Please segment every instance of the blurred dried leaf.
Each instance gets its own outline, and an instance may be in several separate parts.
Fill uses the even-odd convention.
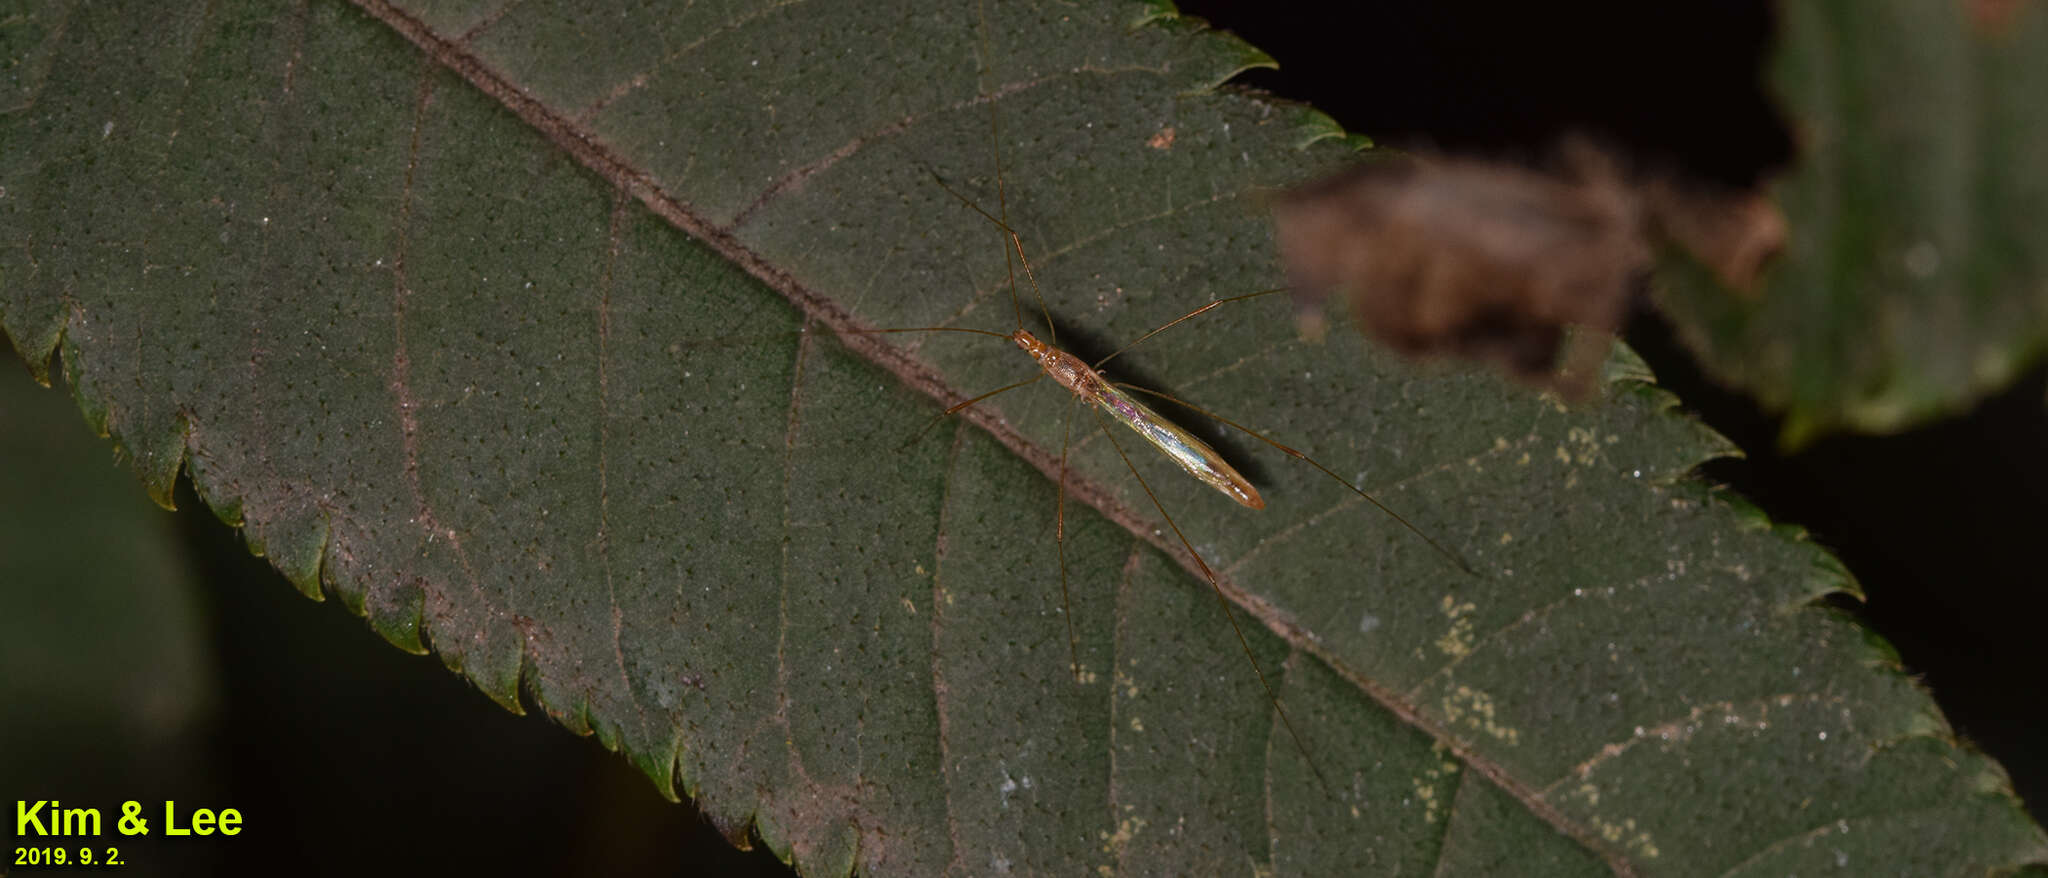
[[[1710,269],[1728,290],[1752,301],[1761,295],[1759,279],[1765,265],[1784,248],[1788,225],[1773,200],[1762,191],[1718,190],[1684,186],[1662,177],[1649,179],[1640,188],[1646,214],[1660,237],[1674,244]]]
[[[1575,397],[1587,391],[1598,363],[1653,266],[1654,242],[1669,239],[1739,290],[1751,288],[1758,270],[1782,244],[1785,226],[1774,206],[1758,192],[1712,192],[1661,176],[1631,179],[1614,154],[1582,139],[1569,139],[1550,170],[1458,157],[1413,156],[1375,161],[1290,191],[1275,206],[1279,240],[1306,332],[1319,333],[1324,301],[1333,293],[1347,297],[1360,331],[1409,356],[1448,355],[1491,363],[1519,380]],[[1588,330],[1567,344],[1567,326]]]

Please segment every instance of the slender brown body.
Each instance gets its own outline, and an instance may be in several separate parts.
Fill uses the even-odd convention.
[[[1190,474],[1248,508],[1264,509],[1264,501],[1254,487],[1210,446],[1101,377],[1099,373],[1079,359],[1040,340],[1027,331],[1019,328],[1009,336],[1017,345],[1033,357],[1045,374],[1081,399],[1100,407],[1103,411],[1141,435]]]

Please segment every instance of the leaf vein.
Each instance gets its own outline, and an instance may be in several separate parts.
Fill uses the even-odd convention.
[[[680,60],[716,38],[736,33],[755,21],[779,10],[806,2],[806,0],[782,0],[721,23],[657,61],[653,67],[622,80],[589,105],[573,114],[572,119],[579,123],[586,123],[615,102],[646,86],[662,69]]]

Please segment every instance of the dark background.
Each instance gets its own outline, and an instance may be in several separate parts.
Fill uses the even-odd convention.
[[[305,601],[186,490],[177,524],[202,571],[223,687],[220,721],[202,750],[219,783],[202,798],[239,806],[274,829],[223,845],[188,846],[191,871],[285,868],[298,873],[515,871],[524,874],[784,874],[766,851],[736,853],[687,807],[667,804],[628,763],[540,718],[508,715],[429,658],[400,654],[340,607]],[[1532,4],[1415,1],[1362,3],[1342,15],[1281,2],[1181,4],[1280,58],[1284,70],[1247,73],[1238,83],[1319,106],[1349,128],[1396,145],[1539,160],[1562,132],[1590,131],[1650,161],[1723,182],[1751,183],[1792,158],[1791,136],[1758,85],[1771,27],[1769,6],[1757,2]],[[1653,314],[1631,324],[1627,336],[1692,412],[1737,442],[1749,457],[1708,464],[1702,476],[1734,487],[1780,521],[1804,525],[1858,574],[1868,601],[1838,600],[1895,645],[1909,669],[1923,678],[1958,731],[2004,762],[2037,817],[2048,817],[2048,705],[2039,683],[2048,663],[2032,639],[2048,608],[2036,559],[2048,496],[2048,377],[2040,370],[1969,414],[1893,437],[1833,437],[1791,456],[1776,451],[1777,421],[1740,394],[1713,386]]]
[[[1235,81],[1312,105],[1383,144],[1540,162],[1565,132],[1585,132],[1634,152],[1639,163],[1722,183],[1752,185],[1795,160],[1793,122],[1776,110],[1764,83],[1774,22],[1772,4],[1751,0],[1675,4],[1631,2],[1511,3],[1470,0],[1381,0],[1325,10],[1297,3],[1188,0],[1180,8],[1235,33],[1280,60],[1280,71],[1251,71]],[[1801,525],[1845,562],[1867,592],[1865,601],[1836,600],[1891,642],[1934,695],[1958,733],[2003,762],[2036,819],[2048,819],[2048,651],[2036,640],[2048,603],[2041,549],[2048,525],[2048,372],[2038,366],[2011,388],[1963,415],[1894,436],[1829,438],[1791,455],[1778,449],[1780,421],[1744,394],[1715,386],[1656,314],[1642,313],[1625,335],[1690,412],[1736,442],[1748,457],[1707,464],[1701,476],[1731,486],[1781,522]]]

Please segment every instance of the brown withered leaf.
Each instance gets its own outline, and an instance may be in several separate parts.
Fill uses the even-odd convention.
[[[1293,190],[1275,202],[1279,244],[1306,333],[1319,333],[1323,302],[1334,293],[1349,299],[1357,327],[1383,344],[1414,357],[1451,356],[1488,362],[1517,379],[1573,397],[1583,395],[1635,296],[1641,293],[1654,259],[1654,241],[1671,240],[1739,289],[1749,288],[1761,266],[1782,244],[1785,227],[1774,206],[1759,194],[1710,192],[1661,177],[1631,179],[1611,153],[1582,140],[1569,140],[1552,170],[1457,157],[1406,156],[1372,162]]]
[[[1727,289],[1752,300],[1760,295],[1759,278],[1765,265],[1785,246],[1788,225],[1775,201],[1763,192],[1681,185],[1671,178],[1656,177],[1647,180],[1638,188],[1654,234],[1675,245],[1712,271]]]

